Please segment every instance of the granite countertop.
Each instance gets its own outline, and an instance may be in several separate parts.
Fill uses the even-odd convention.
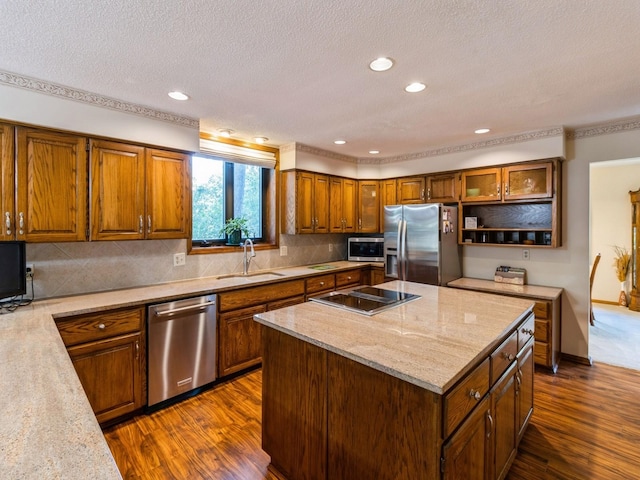
[[[497,282],[490,280],[471,278],[460,278],[450,282],[446,286],[457,288],[480,291],[504,295],[519,296],[529,298],[537,298],[552,301],[558,298],[562,294],[563,288],[533,285],[520,285]]]
[[[56,327],[54,319],[75,315],[160,302],[274,282],[317,275],[366,266],[367,264],[343,261],[327,263],[331,268],[324,270],[316,270],[306,266],[279,269],[280,277],[268,278],[263,276],[224,278],[211,277],[129,289],[38,301],[0,316],[0,469],[2,479],[48,478],[63,478],[67,480],[104,479],[117,479],[121,477]]]
[[[254,318],[261,324],[278,330],[414,384],[441,395],[450,388],[495,347],[500,339],[508,333],[533,307],[533,301],[400,281],[392,281],[377,287],[421,295],[420,299],[414,300],[372,316],[368,316],[312,302],[258,314]]]

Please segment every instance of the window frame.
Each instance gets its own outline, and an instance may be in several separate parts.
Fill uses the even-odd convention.
[[[215,139],[215,141],[273,153],[275,157],[275,165],[273,169],[263,168],[262,189],[262,199],[263,216],[262,236],[255,244],[255,250],[275,249],[279,247],[278,225],[279,217],[279,181],[279,149],[267,146],[238,141],[233,139],[222,139],[206,133],[201,132],[200,138]],[[213,243],[208,246],[201,246],[198,241],[195,245],[192,236],[192,226],[189,225],[188,254],[211,254],[232,252],[241,250],[243,246],[227,245],[220,242]],[[231,158],[227,158],[206,152],[198,152],[192,156],[201,155],[226,162],[223,168],[227,176],[227,163],[251,163],[249,162],[236,162]],[[193,186],[191,186],[191,201],[189,206],[191,210],[193,205]],[[232,195],[233,191],[225,188],[225,195]],[[225,201],[225,210],[229,210],[229,203]]]

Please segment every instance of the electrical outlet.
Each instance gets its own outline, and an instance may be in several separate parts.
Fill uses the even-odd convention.
[[[287,256],[288,254],[288,247],[286,246],[280,246],[280,256]]]
[[[329,248],[329,252],[332,252],[333,250],[333,244],[330,243],[328,246]]]
[[[174,258],[173,262],[174,266],[184,266],[186,262],[186,260],[185,253],[176,253],[175,255],[174,253]]]
[[[26,267],[26,278],[33,278],[34,276],[34,265],[32,264],[27,264]]]
[[[525,260],[530,260],[530,250],[528,249],[523,249],[522,252],[522,259]]]

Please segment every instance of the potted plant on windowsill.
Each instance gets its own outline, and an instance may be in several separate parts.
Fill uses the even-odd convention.
[[[247,223],[249,221],[243,216],[241,217],[236,217],[228,219],[225,223],[223,228],[220,231],[220,235],[224,234],[227,238],[227,245],[239,245],[243,234],[247,238],[249,235],[249,231]]]

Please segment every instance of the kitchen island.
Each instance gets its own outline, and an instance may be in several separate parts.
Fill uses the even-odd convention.
[[[256,315],[255,320],[264,326],[263,331],[263,448],[271,457],[271,470],[279,476],[290,479],[405,478],[417,479],[462,478],[503,478],[510,466],[533,409],[533,301],[396,281],[383,284],[380,288],[417,294],[420,298],[372,316],[367,316],[312,302]]]

